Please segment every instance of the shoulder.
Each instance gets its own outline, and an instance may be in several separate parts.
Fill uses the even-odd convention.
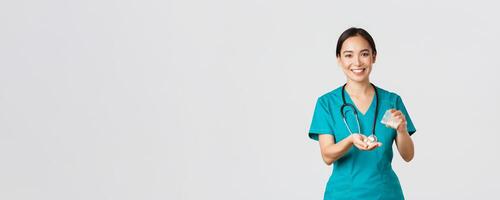
[[[317,104],[322,106],[327,109],[330,110],[337,106],[342,104],[342,95],[341,97],[342,91],[342,86],[340,86],[328,92],[324,93],[317,98]]]
[[[382,101],[396,102],[397,101],[401,98],[397,93],[386,89],[381,88],[377,86],[376,85],[378,96],[379,94],[379,99]]]
[[[342,88],[342,86],[340,86],[328,92],[323,94],[318,97],[318,101],[325,102],[336,101],[336,100],[341,98]]]

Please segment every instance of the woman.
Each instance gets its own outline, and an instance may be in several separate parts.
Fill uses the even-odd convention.
[[[392,145],[395,141],[399,153],[405,161],[410,162],[414,155],[414,146],[411,136],[416,130],[408,114],[401,98],[396,94],[377,87],[370,82],[369,77],[372,67],[376,60],[377,52],[373,38],[364,30],[360,28],[348,28],[338,39],[336,51],[337,62],[346,76],[347,83],[319,97],[317,101],[309,133],[309,137],[315,140],[319,140],[322,158],[327,165],[334,164],[333,171],[328,181],[324,195],[324,199],[332,199],[336,200],[347,199],[405,199],[398,179],[391,165],[393,154]],[[390,127],[380,123],[386,110],[398,123]]]

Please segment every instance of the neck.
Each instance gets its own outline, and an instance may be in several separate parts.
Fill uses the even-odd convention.
[[[346,91],[351,95],[357,96],[362,95],[367,95],[371,94],[374,90],[374,89],[371,84],[368,80],[363,82],[357,82],[349,80],[348,79],[346,86]]]

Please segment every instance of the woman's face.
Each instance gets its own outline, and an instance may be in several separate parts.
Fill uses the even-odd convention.
[[[354,36],[349,38],[344,41],[341,48],[340,55],[337,59],[338,63],[341,67],[347,78],[353,81],[358,82],[362,82],[369,81],[369,75],[371,71],[373,63],[375,63],[376,56],[368,42],[364,38],[360,36]]]

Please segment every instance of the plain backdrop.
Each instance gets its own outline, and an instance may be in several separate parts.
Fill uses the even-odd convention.
[[[322,162],[318,143],[307,137],[316,99],[344,83],[346,79],[337,65],[334,51],[337,37],[350,26],[363,27],[374,37],[379,54],[370,78],[374,84],[401,95],[417,129],[413,137],[417,153],[413,161],[406,164],[396,152],[392,165],[401,180],[406,199],[491,199],[498,195],[500,171],[499,140],[500,83],[498,5],[495,1],[429,1],[408,2],[392,1],[281,1],[275,0],[235,1],[169,0],[165,1],[135,0],[109,1],[18,0],[0,2],[0,199],[45,199],[56,200],[79,199],[166,199],[170,200],[225,199],[321,199],[332,168]]]

